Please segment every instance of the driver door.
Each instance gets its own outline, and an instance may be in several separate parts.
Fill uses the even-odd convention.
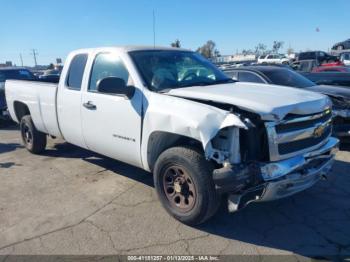
[[[132,98],[129,99],[115,94],[108,94],[99,92],[97,88],[99,81],[107,77],[117,77],[122,79],[129,85],[133,85],[133,81],[120,55],[114,51],[109,53],[100,53],[96,55],[91,69],[91,73],[87,88],[82,95],[82,117],[83,135],[88,148],[93,151],[130,164],[141,166],[140,147],[142,98],[141,93],[136,90]]]

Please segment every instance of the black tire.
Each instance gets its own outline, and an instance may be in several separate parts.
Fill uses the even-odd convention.
[[[167,211],[171,215],[181,222],[190,225],[197,225],[203,223],[215,214],[220,204],[220,199],[215,189],[215,186],[212,177],[213,167],[198,150],[188,147],[174,147],[164,151],[156,161],[154,171],[154,182],[157,193],[161,203]],[[192,186],[194,193],[192,192],[192,208],[186,211],[186,204],[181,209],[178,205],[182,204],[169,200],[169,192],[166,192],[169,188],[164,188],[169,186],[167,179],[168,170],[171,170],[172,167],[178,168],[183,170],[192,182],[188,184]],[[174,197],[176,194],[184,194],[180,188],[180,193],[176,190],[176,184],[173,188]],[[186,195],[180,199],[184,199],[184,203],[186,203]],[[187,187],[184,183],[181,187]],[[171,186],[170,184],[170,192],[172,191]],[[185,181],[189,181],[187,178]],[[176,183],[176,178],[174,183]]]
[[[23,143],[27,150],[31,152],[31,153],[38,154],[44,151],[46,146],[47,140],[47,135],[37,130],[34,124],[30,115],[27,115],[21,118],[20,127],[21,135]]]

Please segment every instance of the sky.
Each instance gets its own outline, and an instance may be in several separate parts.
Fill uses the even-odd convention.
[[[350,0],[205,0],[180,0],[176,1],[160,0],[35,0],[0,0],[1,21],[0,28],[0,64],[9,60],[20,66],[20,54],[22,54],[24,65],[29,66],[35,64],[31,50],[36,49],[38,53],[37,60],[39,64],[48,64],[55,61],[58,57],[64,60],[68,53],[74,49],[90,47],[124,45],[153,45],[153,9],[155,14],[156,46],[169,46],[174,40],[180,39],[182,47],[194,50],[209,40],[213,40],[221,54],[232,54],[243,49],[253,49],[259,43],[266,44],[270,49],[274,40],[284,42],[284,51],[291,46],[295,51],[308,50],[329,50],[334,43],[350,38],[350,20],[349,16]]]

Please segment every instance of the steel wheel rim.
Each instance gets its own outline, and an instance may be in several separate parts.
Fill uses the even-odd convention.
[[[188,171],[182,167],[176,165],[172,165],[165,170],[163,178],[163,186],[164,192],[170,204],[177,210],[182,213],[186,213],[193,209],[196,201],[197,195],[195,185]]]
[[[32,144],[33,136],[33,135],[28,125],[26,124],[25,123],[22,129],[22,135],[23,141],[27,144]]]

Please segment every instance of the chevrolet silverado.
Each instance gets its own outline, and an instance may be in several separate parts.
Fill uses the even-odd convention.
[[[45,150],[48,136],[62,138],[73,144],[141,168],[153,173],[155,189],[164,208],[174,217],[184,223],[192,225],[202,223],[215,214],[221,199],[226,198],[229,211],[237,211],[253,201],[266,201],[287,197],[310,187],[329,173],[339,141],[331,136],[331,101],[324,95],[293,88],[262,84],[235,82],[198,53],[182,49],[126,46],[77,50],[69,54],[58,84],[10,80],[5,83],[6,98],[11,117],[20,124],[21,137],[26,148],[37,155]]]

